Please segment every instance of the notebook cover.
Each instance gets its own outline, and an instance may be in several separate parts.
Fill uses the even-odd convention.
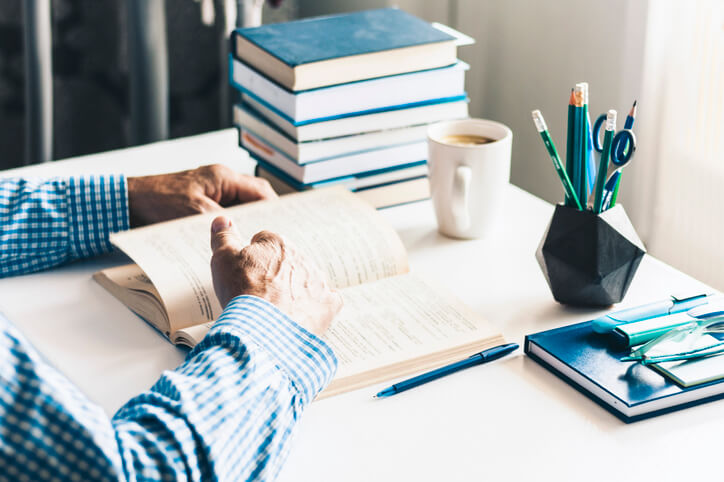
[[[724,397],[724,393],[711,396],[634,416],[627,416],[609,403],[576,382],[530,352],[530,344],[534,343],[614,397],[617,404],[633,407],[650,403],[660,399],[679,395],[687,391],[700,389],[722,381],[687,388],[683,388],[652,369],[637,363],[619,361],[620,357],[628,354],[628,350],[617,350],[610,348],[608,341],[605,337],[593,331],[591,321],[580,323],[530,335],[525,338],[525,350],[526,354],[603,407],[627,423],[685,408],[690,406]]]
[[[424,44],[455,40],[455,37],[440,31],[421,19],[395,8],[380,9],[326,16],[235,30],[235,35],[240,35],[291,67],[314,62]]]

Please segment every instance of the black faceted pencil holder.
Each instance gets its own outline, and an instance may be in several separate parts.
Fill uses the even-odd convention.
[[[618,205],[599,214],[558,204],[537,250],[536,257],[556,301],[568,305],[598,307],[608,306],[622,300],[646,251],[622,206]]]

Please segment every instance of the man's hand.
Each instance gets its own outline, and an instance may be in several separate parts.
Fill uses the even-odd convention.
[[[250,245],[244,247],[237,233],[232,227],[229,218],[219,216],[213,222],[211,228],[211,245],[213,252],[211,267],[215,291],[223,308],[230,300],[239,295],[253,295],[271,302],[301,326],[319,336],[327,329],[342,306],[341,295],[327,285],[324,274],[279,235],[266,231],[259,232],[252,239]]]
[[[199,213],[213,211],[235,204],[278,197],[266,180],[250,176],[240,174],[223,165],[215,164],[181,172],[152,176],[128,178],[128,196],[131,226],[135,227]]]

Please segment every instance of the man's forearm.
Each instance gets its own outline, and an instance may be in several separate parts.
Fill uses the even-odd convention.
[[[26,179],[20,178],[0,179],[0,277],[37,271],[54,266],[70,260],[104,253],[112,249],[109,240],[110,233],[129,228],[129,214],[126,178],[118,175],[44,179]]]
[[[205,338],[176,370],[164,372],[154,387],[129,401],[110,421],[100,408],[89,401],[69,382],[47,365],[16,330],[0,318],[0,354],[7,364],[0,376],[4,388],[0,393],[0,436],[4,441],[4,450],[0,450],[0,467],[13,478],[45,479],[47,474],[76,475],[82,480],[270,480],[277,474],[288,452],[289,438],[302,410],[330,380],[336,368],[336,360],[330,348],[320,339],[303,329],[266,301],[253,297],[243,296],[234,299]]]
[[[204,339],[189,355],[185,363],[173,372],[166,372],[151,390],[132,400],[113,419],[122,452],[133,453],[155,440],[163,440],[168,446],[157,454],[161,465],[172,464],[174,471],[198,471],[202,479],[239,480],[270,480],[276,475],[286,457],[290,435],[303,409],[330,380],[336,369],[336,359],[330,348],[318,338],[297,325],[271,304],[256,297],[242,296],[232,301]],[[185,449],[177,452],[175,445]]]

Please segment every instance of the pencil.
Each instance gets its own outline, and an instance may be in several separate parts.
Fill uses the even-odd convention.
[[[585,162],[586,168],[586,179],[587,195],[594,190],[597,166],[596,161],[593,155],[593,143],[589,104],[589,87],[587,82],[580,83],[584,86],[584,105],[585,131],[585,152],[586,158]]]
[[[575,85],[575,90],[579,92],[580,100],[578,124],[578,129],[577,134],[580,138],[580,146],[578,162],[580,169],[580,175],[579,198],[584,200],[588,198],[589,189],[588,188],[588,164],[586,118],[587,104],[587,83],[582,82]]]
[[[628,114],[624,125],[624,129],[632,129],[634,124],[637,111],[637,100],[635,100]],[[617,177],[615,185],[610,199],[609,208],[615,206],[619,189],[621,178],[621,172]],[[619,148],[618,157],[621,158],[626,154],[628,148],[628,144],[620,143]]]
[[[583,115],[583,90],[581,84],[576,84],[574,91],[574,129],[573,150],[574,176],[573,183],[576,189],[579,200],[583,200],[587,199],[585,182],[585,171],[586,167],[585,162],[585,119]]]
[[[574,126],[574,104],[575,100],[574,95],[574,90],[572,87],[569,99],[568,112],[567,134],[566,157],[566,171],[569,179],[574,179],[574,150],[573,146],[574,132],[573,130]],[[568,197],[566,199],[566,206],[574,206],[573,200]]]
[[[603,149],[601,156],[601,160],[599,164],[594,198],[594,213],[601,213],[603,206],[603,192],[607,179],[608,166],[611,153],[611,145],[615,130],[617,113],[614,109],[608,111],[606,119]]]
[[[579,200],[568,175],[564,168],[554,143],[548,131],[547,126],[540,110],[533,110],[532,116],[537,129],[548,151],[550,157],[553,162],[554,166],[563,185],[566,195],[566,199],[571,199],[574,204],[579,210],[584,210]]]

